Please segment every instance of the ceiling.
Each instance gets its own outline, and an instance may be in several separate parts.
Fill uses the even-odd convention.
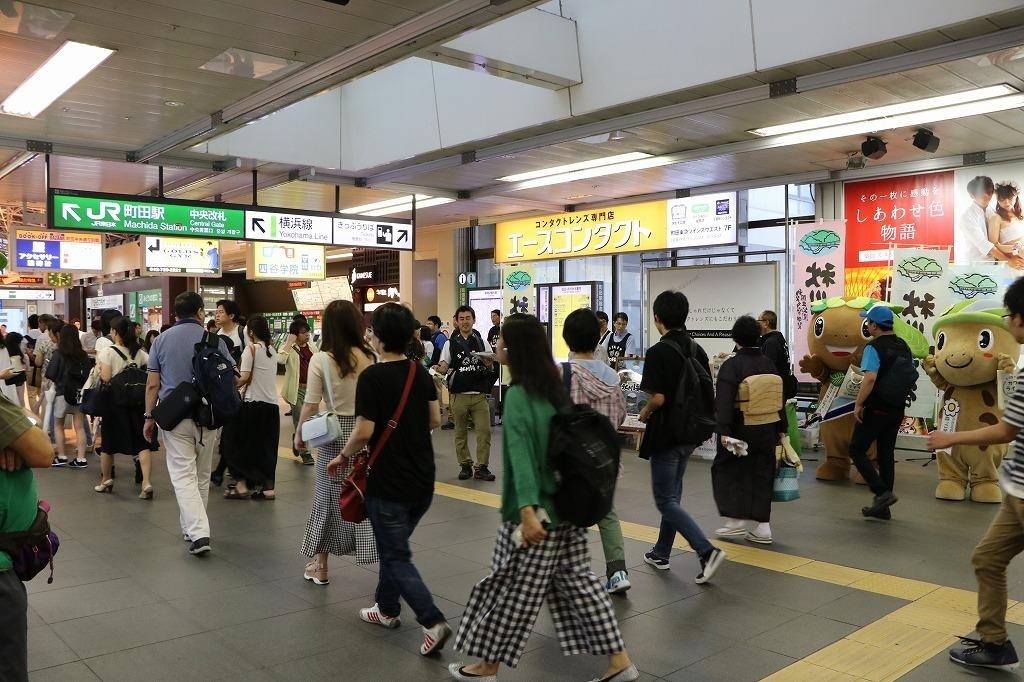
[[[686,189],[820,172],[855,178],[857,171],[844,172],[848,154],[858,148],[863,136],[771,149],[756,149],[752,128],[1005,83],[1024,91],[1024,61],[982,60],[980,56],[1006,45],[1008,35],[1024,37],[1024,9],[919,35],[616,108],[571,121],[555,123],[366,171],[371,187],[356,187],[350,177],[319,182],[288,179],[310,170],[249,161],[226,173],[167,167],[164,180],[170,197],[250,203],[253,169],[257,170],[258,203],[291,208],[335,210],[335,181],[339,184],[341,209],[410,193],[468,194],[470,198],[418,211],[418,225],[423,228],[560,210],[566,204],[587,205]],[[184,29],[148,28],[143,34],[154,40],[131,40],[102,68],[110,80],[125,75],[114,102],[95,102],[101,123],[90,125],[84,117],[66,117],[58,106],[50,121],[15,122],[42,127],[31,135],[136,148],[267,84],[199,70],[198,66],[228,46],[311,62],[329,53],[319,28],[304,34],[299,30],[322,21],[332,31],[343,24],[334,52],[365,35],[443,3],[421,1],[355,2],[345,8],[333,8],[318,0],[253,0],[251,13],[226,0],[193,0],[159,15]],[[887,165],[1024,146],[1024,111],[1013,110],[930,125],[942,144],[934,156],[912,147],[913,128],[883,132],[889,153],[865,172]],[[682,155],[682,162],[653,169],[512,192],[495,180],[505,175],[629,152]],[[54,155],[51,165],[52,185],[126,193],[149,193],[157,184],[155,167]],[[0,181],[0,202],[43,201],[42,162],[38,159]],[[69,32],[83,16],[81,29],[116,16],[123,22],[130,15],[95,8],[121,6],[108,1],[54,2],[52,6],[77,12]],[[800,88],[798,94],[769,98],[766,83],[791,77],[832,79],[835,84]],[[162,104],[176,86],[197,106],[185,115]],[[923,55],[952,47],[961,51],[955,58],[918,60],[927,66],[907,66],[900,57]],[[158,2],[123,3],[140,25],[157,12]],[[624,139],[592,145],[579,140],[600,130],[623,130]],[[6,44],[27,39],[0,33],[0,95],[5,89]],[[756,94],[741,104],[702,107],[701,103],[750,91]],[[89,98],[76,87],[62,104],[73,110]],[[200,29],[212,22],[226,27],[218,42]],[[142,78],[125,76],[132,60],[146,61]],[[154,109],[150,123],[135,128],[135,112]],[[0,117],[0,138],[9,134],[9,117]],[[471,151],[481,160],[463,163],[459,154]],[[626,125],[640,114],[652,119],[640,125]],[[855,76],[862,66],[882,75]],[[337,18],[357,10],[359,21]],[[694,113],[670,115],[681,106]],[[143,88],[138,97],[127,83]],[[372,181],[383,172],[388,181]],[[664,108],[665,116],[647,115]]]

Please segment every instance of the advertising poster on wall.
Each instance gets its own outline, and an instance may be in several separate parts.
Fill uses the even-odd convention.
[[[275,279],[323,280],[326,276],[326,263],[324,247],[320,245],[304,244],[288,244],[264,242],[255,242],[250,247],[247,262],[247,277],[254,280]]]
[[[11,257],[14,268],[20,270],[103,272],[103,251],[104,235],[100,234],[77,233],[54,230],[15,229]]]
[[[592,301],[593,285],[587,284],[577,284],[573,285],[551,285],[551,335],[554,358],[557,362],[567,361],[569,357],[569,348],[562,336],[565,320],[571,312],[581,308],[593,308],[594,302]]]
[[[1012,162],[963,168],[954,171],[955,225],[954,236],[955,250],[953,262],[957,264],[977,264],[995,261],[990,252],[993,245],[1010,258],[1015,255],[1024,256],[1024,213],[1019,195],[1020,188],[1024,182],[1024,163]],[[976,195],[972,197],[969,188],[977,177],[974,187]],[[985,190],[988,186],[993,190],[991,196]],[[1019,266],[1024,267],[1024,261],[1016,260]]]
[[[535,308],[537,298],[532,265],[528,264],[505,266],[502,270],[502,304],[503,316],[520,313],[537,315]]]
[[[847,228],[842,220],[821,223],[800,225],[796,227],[795,240],[797,246],[795,250],[793,272],[794,281],[791,290],[793,298],[790,308],[794,321],[794,332],[790,342],[790,355],[798,381],[814,381],[813,377],[800,372],[798,363],[808,352],[807,330],[811,317],[810,306],[819,300],[844,294]]]
[[[845,296],[864,296],[885,299],[889,282],[889,258],[891,247],[944,247],[953,245],[954,180],[952,171],[844,183],[844,208],[848,235],[845,259]]]
[[[194,239],[162,236],[158,237],[147,236],[142,240],[143,256],[143,274],[150,276],[158,275],[171,276],[210,275],[220,276],[220,244],[219,240]]]

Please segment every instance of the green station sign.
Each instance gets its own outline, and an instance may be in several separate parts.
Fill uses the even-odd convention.
[[[51,194],[50,223],[53,228],[140,234],[237,239],[245,239],[245,210],[209,204],[116,195],[94,195],[89,193],[53,190]]]

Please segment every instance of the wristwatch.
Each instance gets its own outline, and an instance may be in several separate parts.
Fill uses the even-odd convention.
[[[143,416],[145,420],[151,420],[155,418],[149,413],[144,413]]]

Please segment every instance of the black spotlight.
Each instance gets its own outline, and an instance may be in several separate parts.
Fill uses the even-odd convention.
[[[920,129],[915,134],[913,138],[913,145],[922,150],[928,152],[933,153],[938,149],[940,142],[940,138],[936,137],[932,131],[925,129]]]
[[[879,138],[873,137],[868,137],[861,145],[861,151],[864,157],[874,160],[881,159],[887,152],[886,143]]]

